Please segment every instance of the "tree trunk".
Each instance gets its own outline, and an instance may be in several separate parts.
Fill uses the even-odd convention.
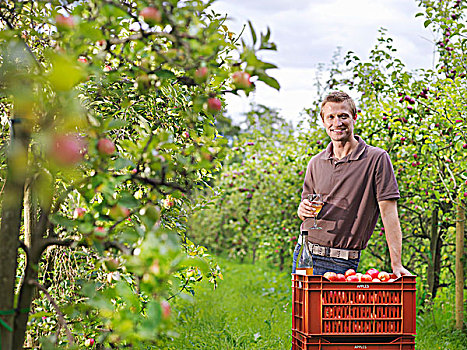
[[[2,208],[0,232],[0,311],[7,312],[14,310],[14,294],[16,278],[17,260],[23,203],[24,188],[26,175],[29,141],[29,137],[20,124],[13,123],[11,132],[16,136],[10,142],[7,159],[7,177],[5,183],[2,199]],[[10,315],[1,316],[8,326],[13,328],[13,332],[11,332],[5,327],[0,324],[0,333],[2,350],[11,350],[13,344],[14,324],[15,313]]]
[[[456,263],[455,267],[456,273],[456,313],[455,317],[456,321],[456,328],[462,330],[464,318],[463,319],[464,299],[464,270],[463,261],[465,254],[464,244],[465,234],[465,209],[462,204],[461,199],[457,208],[456,233]]]
[[[432,212],[431,219],[431,227],[430,252],[430,256],[431,260],[429,261],[427,274],[428,280],[428,285],[430,296],[434,299],[437,293],[439,286],[439,277],[441,262],[441,247],[442,243],[441,239],[440,230],[438,226],[438,208],[434,208]]]
[[[25,188],[24,203],[24,242],[28,252],[26,264],[18,300],[18,310],[26,310],[30,308],[34,295],[35,288],[32,284],[28,283],[31,280],[37,280],[38,276],[38,266],[41,253],[38,246],[39,232],[37,232],[37,206],[33,194],[31,181],[27,181]],[[13,349],[23,349],[25,336],[27,328],[28,312],[21,312],[15,317],[14,326],[14,330]]]

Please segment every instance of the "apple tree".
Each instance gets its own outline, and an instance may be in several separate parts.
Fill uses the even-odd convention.
[[[209,187],[209,181],[221,165],[226,141],[215,129],[216,115],[222,113],[224,93],[250,93],[258,80],[278,89],[278,83],[266,73],[273,65],[260,61],[257,51],[275,49],[267,33],[257,37],[250,23],[254,43],[248,45],[226,27],[226,18],[215,13],[203,1],[94,1],[1,2],[0,7],[0,103],[2,122],[1,182],[0,273],[0,331],[2,350],[37,346],[41,336],[43,348],[94,346],[145,348],[157,346],[158,339],[170,333],[170,299],[183,291],[191,291],[192,284],[206,277],[214,282],[220,272],[203,247],[192,243],[186,234],[188,217],[206,203],[193,197],[194,190]]]

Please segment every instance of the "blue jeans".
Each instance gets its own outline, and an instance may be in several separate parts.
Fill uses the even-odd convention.
[[[325,257],[312,254],[313,266],[313,275],[324,275],[324,273],[329,271],[332,272],[344,274],[348,269],[352,269],[357,270],[359,262],[359,258],[357,259],[349,259],[349,260],[338,258]],[[296,268],[296,264],[301,244],[297,242],[293,255],[293,262],[292,273],[295,273]]]

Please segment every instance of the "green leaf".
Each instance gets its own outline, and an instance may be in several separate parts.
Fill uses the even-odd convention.
[[[164,79],[175,79],[176,77],[176,76],[172,71],[164,69],[161,69],[154,72],[157,77]]]
[[[51,215],[50,219],[52,220],[50,221],[56,225],[59,225],[68,229],[70,229],[74,227],[75,225],[75,221],[62,216],[60,214],[56,213],[52,215]]]
[[[126,120],[114,118],[109,123],[107,127],[107,130],[110,130],[119,129],[123,127],[128,125],[129,122]]]
[[[252,21],[248,21],[248,24],[251,32],[253,43],[253,45],[256,44],[257,38],[255,31],[251,22]]]
[[[262,81],[271,87],[275,88],[276,90],[280,90],[280,85],[278,81],[274,78],[265,74],[259,74],[258,77],[259,80]]]
[[[432,21],[428,19],[429,20],[425,20],[424,25],[425,28],[432,23]]]
[[[123,158],[117,158],[114,166],[115,170],[120,170],[128,167],[133,168],[135,167],[135,165],[131,160]]]

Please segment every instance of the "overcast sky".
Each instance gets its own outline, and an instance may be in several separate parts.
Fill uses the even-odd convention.
[[[258,82],[256,92],[248,98],[232,96],[227,97],[227,113],[237,121],[242,120],[241,113],[248,112],[250,102],[255,102],[278,108],[286,119],[296,122],[300,113],[305,107],[309,107],[315,93],[314,83],[317,65],[321,63],[328,64],[337,47],[341,47],[343,54],[352,49],[359,57],[366,59],[370,51],[375,46],[379,28],[383,27],[387,29],[387,34],[394,39],[394,47],[398,49],[398,55],[409,68],[431,67],[433,63],[434,38],[431,32],[423,27],[423,17],[414,18],[416,13],[421,12],[415,0],[296,0],[292,1],[276,0],[217,0],[212,7],[216,12],[229,15],[230,19],[228,25],[233,31],[239,33],[242,27],[248,20],[252,21],[257,32],[265,32],[268,26],[271,31],[271,40],[277,44],[278,50],[266,53],[261,56],[265,61],[276,64],[280,69],[269,71],[282,85],[279,92]],[[246,37],[250,38],[249,30],[245,30]]]

